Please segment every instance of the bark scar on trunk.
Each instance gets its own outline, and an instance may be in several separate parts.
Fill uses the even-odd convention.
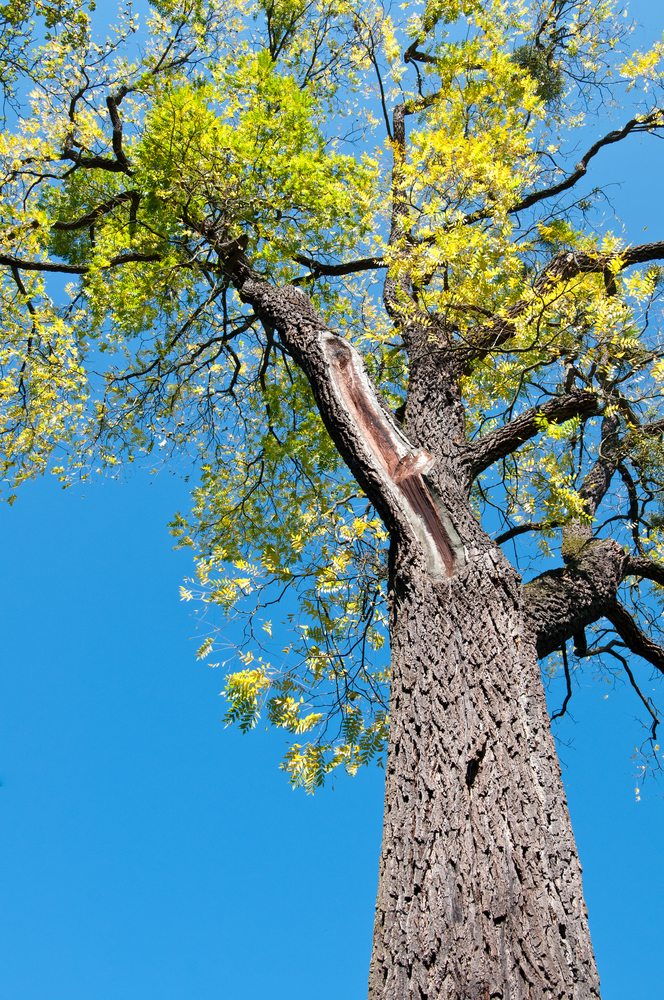
[[[391,421],[378,400],[366,375],[359,357],[347,341],[333,334],[323,333],[323,346],[333,383],[346,409],[353,419],[367,448],[387,477],[395,495],[424,551],[430,575],[435,579],[444,579],[452,575],[463,550],[459,539],[452,540],[436,503],[422,476],[435,464],[435,459],[423,449],[414,449],[395,421]]]

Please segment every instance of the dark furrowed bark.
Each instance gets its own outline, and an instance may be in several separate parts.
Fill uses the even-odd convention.
[[[434,456],[437,460],[427,472],[427,477],[434,492],[440,509],[450,521],[463,553],[460,564],[477,557],[491,547],[491,543],[479,524],[468,503],[468,463],[466,459],[468,446],[465,423],[465,413],[458,382],[461,373],[452,354],[430,343],[431,331],[411,329],[406,337],[409,353],[409,378],[407,404],[405,410],[405,428],[412,442]]]
[[[618,587],[625,574],[626,555],[620,545],[611,539],[585,541],[574,558],[569,558],[566,567],[544,573],[524,587],[524,613],[526,627],[534,637],[538,656],[543,657],[560,648],[563,643],[606,614],[606,609],[615,599]]]
[[[520,579],[495,548],[448,581],[437,584],[402,573],[400,556],[393,560],[391,623],[392,673],[390,752],[386,774],[385,822],[369,993],[370,1000],[471,1000],[599,997],[599,986],[588,930],[579,865],[549,724],[535,651],[522,628]]]

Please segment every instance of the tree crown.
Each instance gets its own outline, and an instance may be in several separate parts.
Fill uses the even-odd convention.
[[[611,0],[538,0],[529,4],[440,0],[404,10],[377,3],[165,0],[154,5],[143,32],[127,7],[106,42],[95,42],[83,7],[53,9],[51,23],[65,25],[28,58],[28,8],[2,8],[16,30],[2,59],[7,87],[27,73],[34,89],[2,139],[2,377],[0,383],[3,474],[12,500],[15,485],[48,468],[67,481],[144,458],[195,463],[201,472],[191,512],[175,517],[173,534],[196,555],[197,575],[181,596],[202,601],[213,629],[198,653],[207,657],[219,642],[214,610],[243,630],[244,640],[228,654],[243,661],[227,678],[228,720],[251,729],[265,703],[269,720],[295,737],[283,763],[292,780],[313,789],[338,764],[351,772],[383,752],[387,730],[386,600],[389,534],[374,505],[349,472],[317,411],[309,382],[270,321],[241,293],[241,268],[276,286],[290,283],[303,292],[324,320],[359,351],[382,400],[409,432],[408,409],[414,371],[425,354],[454,374],[465,414],[471,504],[498,543],[520,538],[523,561],[551,555],[556,538],[572,560],[589,539],[612,535],[641,562],[627,578],[629,599],[656,625],[636,578],[664,584],[660,388],[664,375],[664,352],[657,326],[664,243],[632,246],[603,215],[607,196],[585,180],[608,145],[663,129],[661,44],[644,53],[630,52],[628,27]],[[620,649],[600,626],[596,643],[577,642],[578,657]],[[272,612],[287,616],[291,638],[283,651],[272,643]],[[624,115],[590,145],[583,129]],[[602,492],[595,483],[607,461],[616,471]]]

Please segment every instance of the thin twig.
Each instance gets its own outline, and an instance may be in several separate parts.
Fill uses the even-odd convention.
[[[557,718],[562,717],[565,713],[569,702],[572,696],[571,679],[566,648],[566,643],[562,643],[561,649],[566,680],[567,691],[561,710],[551,715],[551,722]]]

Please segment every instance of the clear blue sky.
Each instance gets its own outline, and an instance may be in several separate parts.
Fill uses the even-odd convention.
[[[221,674],[194,659],[194,622],[178,599],[178,585],[191,568],[188,554],[173,551],[166,526],[175,509],[187,507],[188,489],[178,476],[137,473],[127,483],[102,482],[64,492],[50,479],[27,485],[12,508],[0,507],[4,557],[1,576],[2,656],[0,683],[0,1000],[361,1000],[365,997],[382,815],[382,773],[374,767],[312,798],[291,790],[277,768],[282,742],[262,727],[245,737],[222,727]],[[630,754],[639,737],[637,705],[627,688],[593,685],[590,674],[576,690],[561,752],[570,807],[585,875],[585,889],[605,1000],[664,999],[662,960],[664,876],[664,784],[647,783],[640,803],[635,801]],[[616,204],[634,242],[664,238],[662,142],[646,137],[607,151],[587,185],[617,178]],[[649,26],[649,38],[664,27],[664,9],[652,0],[631,7]],[[650,671],[640,664],[638,673],[645,686]],[[562,692],[551,694],[557,708]]]

